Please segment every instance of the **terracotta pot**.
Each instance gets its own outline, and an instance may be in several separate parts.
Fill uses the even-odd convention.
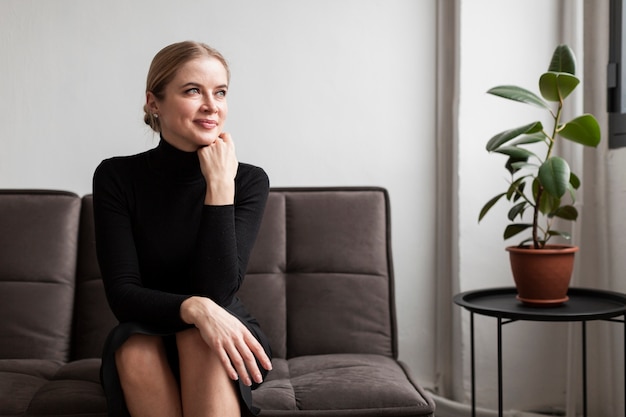
[[[524,303],[533,306],[557,306],[568,300],[567,294],[573,270],[575,253],[580,249],[576,246],[562,245],[546,245],[545,249],[534,249],[527,246],[522,247],[512,246],[506,248],[510,255],[511,268],[518,293],[517,298]]]

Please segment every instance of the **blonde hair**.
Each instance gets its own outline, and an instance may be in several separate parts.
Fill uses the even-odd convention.
[[[164,91],[166,87],[176,75],[179,68],[191,60],[203,57],[212,57],[218,59],[223,65],[226,70],[228,82],[230,82],[230,70],[227,62],[221,53],[215,49],[203,43],[191,41],[185,41],[169,45],[162,49],[154,56],[148,72],[146,84],[146,93],[151,92],[157,99],[164,99]],[[161,131],[159,119],[153,115],[147,105],[144,105],[144,122],[153,130],[158,133]]]

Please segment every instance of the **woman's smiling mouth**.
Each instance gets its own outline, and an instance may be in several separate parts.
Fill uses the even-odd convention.
[[[218,122],[214,120],[206,119],[197,119],[193,121],[195,123],[202,127],[206,129],[212,129],[218,126]]]

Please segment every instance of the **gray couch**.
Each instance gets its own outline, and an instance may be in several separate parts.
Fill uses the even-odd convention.
[[[263,385],[253,393],[253,400],[264,416],[434,416],[434,402],[411,376],[409,370],[398,360],[390,234],[388,194],[382,188],[296,188],[292,189],[272,189],[261,229],[240,296],[258,319],[271,341],[274,353],[273,370]],[[106,404],[99,381],[99,358],[103,341],[115,321],[107,306],[95,254],[91,196],[80,197],[66,191],[0,190],[0,416],[106,416]]]

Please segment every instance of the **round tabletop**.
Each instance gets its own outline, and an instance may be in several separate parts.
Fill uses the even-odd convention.
[[[541,321],[581,321],[606,319],[626,314],[626,294],[602,290],[582,288],[570,288],[568,292],[569,300],[557,306],[543,307],[529,306],[516,299],[517,291],[514,287],[503,287],[470,291],[457,294],[454,298],[454,302],[472,312],[484,315],[516,320]]]

